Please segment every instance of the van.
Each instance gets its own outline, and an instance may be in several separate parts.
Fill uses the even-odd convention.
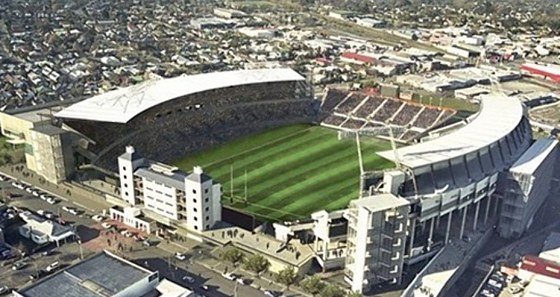
[[[45,269],[47,272],[51,272],[55,270],[59,267],[59,262],[57,261],[52,263]]]

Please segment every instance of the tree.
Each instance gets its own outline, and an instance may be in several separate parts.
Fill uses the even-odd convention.
[[[313,276],[306,278],[300,282],[300,285],[304,291],[313,295],[314,296],[320,292],[323,289],[324,285],[321,280],[319,276],[313,275]]]
[[[294,284],[295,283],[297,279],[297,275],[295,271],[292,267],[288,267],[278,272],[275,276],[276,281],[286,286],[286,290],[289,290],[290,285]]]
[[[267,270],[270,264],[269,261],[259,254],[256,254],[246,259],[244,264],[244,268],[257,274],[259,274],[264,271]]]
[[[345,296],[345,292],[339,287],[337,285],[331,284],[329,284],[321,290],[320,295],[322,297],[343,297]]]
[[[348,292],[346,295],[346,297],[363,297],[363,294],[362,294],[358,292]]]
[[[230,262],[235,265],[243,259],[243,254],[236,248],[231,248],[227,250],[221,255],[222,259]]]

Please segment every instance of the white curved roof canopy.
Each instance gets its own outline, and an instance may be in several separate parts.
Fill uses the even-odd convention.
[[[445,161],[471,153],[475,152],[496,142],[510,133],[518,126],[523,116],[524,111],[522,103],[518,99],[502,96],[489,94],[481,97],[481,109],[474,119],[467,125],[449,134],[444,135],[438,138],[410,146],[400,148],[397,150],[400,164],[410,168],[418,168]],[[377,153],[382,157],[395,162],[395,153],[391,150]]]
[[[240,70],[183,76],[167,79],[148,81],[130,87],[119,89],[95,96],[72,105],[55,114],[56,117],[70,119],[87,120],[104,122],[125,123],[137,115],[157,105],[176,98],[215,89],[252,84],[304,80],[304,78],[292,69],[259,69],[257,70]]]

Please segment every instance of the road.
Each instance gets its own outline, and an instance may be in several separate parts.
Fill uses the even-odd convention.
[[[264,293],[248,285],[238,285],[234,282],[226,279],[216,272],[196,263],[182,262],[174,258],[173,251],[163,249],[157,246],[146,248],[139,245],[134,251],[127,253],[126,256],[140,265],[152,270],[158,270],[161,276],[193,289],[198,292],[210,297],[234,296],[235,287],[237,287],[237,296],[256,297],[264,296]],[[93,229],[89,227],[99,224],[90,218],[93,214],[100,214],[93,209],[98,207],[89,207],[86,201],[76,203],[66,198],[57,196],[60,201],[56,204],[52,205],[24,191],[13,187],[10,181],[1,181],[0,186],[3,191],[12,193],[15,198],[10,200],[9,204],[18,207],[25,207],[33,211],[43,210],[53,213],[67,222],[73,224],[77,227],[78,235],[83,238],[92,236],[83,234]],[[30,274],[35,270],[42,269],[51,263],[59,260],[67,266],[80,257],[80,246],[76,243],[67,243],[58,249],[57,255],[45,257],[35,255],[25,261],[30,263],[26,268],[18,271],[11,270],[11,265],[0,267],[0,285],[7,285],[11,288],[19,288],[28,283]],[[74,215],[62,210],[62,206],[73,206],[81,210],[80,215]],[[186,275],[190,275],[196,280],[194,284],[189,284],[181,279]],[[86,257],[96,252],[83,248],[82,253]],[[204,284],[209,287],[209,291],[204,291],[199,287]],[[12,233],[11,237],[20,237]],[[94,236],[100,236],[96,232]]]

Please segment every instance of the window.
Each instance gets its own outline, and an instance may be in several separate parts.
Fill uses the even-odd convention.
[[[123,178],[126,179],[127,179],[127,175],[123,175]]]
[[[206,221],[208,221],[210,219],[209,216],[206,216]]]
[[[196,217],[194,217],[194,221],[198,221],[198,218]]]
[[[210,225],[206,225],[206,229],[210,229]]]
[[[126,183],[124,183],[124,187],[127,188],[128,186],[128,184]]]
[[[197,212],[197,208],[193,208],[193,211],[196,212]]]
[[[209,211],[209,207],[206,207],[205,210],[207,213]]]
[[[195,226],[194,229],[197,230],[198,230],[198,226]]]
[[[208,203],[209,202],[209,198],[205,198],[205,202]]]
[[[122,169],[125,170],[127,170],[125,165],[124,167],[123,165]]]
[[[197,199],[193,199],[193,203],[197,203]]]
[[[207,195],[208,191],[208,189],[207,187],[204,191],[204,193],[206,193]]]
[[[129,196],[129,193],[127,192],[125,192],[125,196]]]
[[[197,193],[195,189],[192,190],[194,195],[195,194]]]

